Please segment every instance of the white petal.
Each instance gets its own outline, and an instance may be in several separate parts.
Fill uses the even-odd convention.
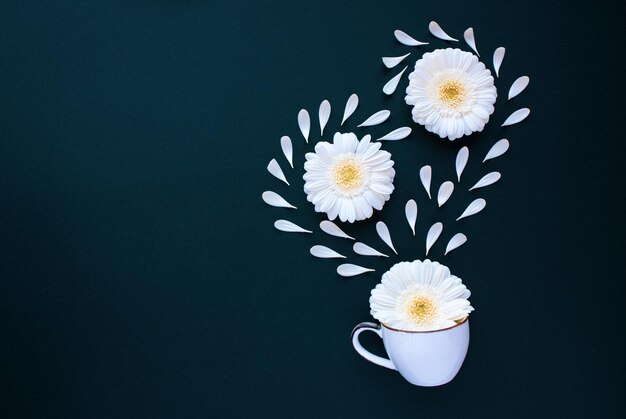
[[[460,233],[455,234],[450,240],[447,245],[446,250],[444,255],[446,255],[451,251],[459,247],[464,244],[467,240],[467,238],[464,234]]]
[[[385,84],[383,88],[383,92],[387,95],[392,95],[395,91],[402,76],[408,67],[409,66],[405,66],[405,68],[399,73],[391,79]]]
[[[520,122],[527,118],[530,113],[530,109],[526,108],[522,108],[512,113],[506,120],[502,125],[503,127],[506,126],[512,125]]]
[[[320,245],[316,245],[310,248],[310,253],[314,256],[320,258],[346,258],[346,257],[329,248],[325,246]]]
[[[418,208],[415,200],[411,199],[405,204],[405,213],[406,217],[414,236],[415,236],[415,226],[417,218],[418,212]]]
[[[501,174],[498,172],[491,172],[482,177],[473,187],[468,190],[472,191],[471,190],[480,188],[485,187],[491,185],[495,183],[501,178]]]
[[[438,201],[438,206],[440,207],[445,204],[452,194],[454,189],[454,185],[451,181],[446,181],[440,186],[437,199]]]
[[[360,242],[356,242],[353,246],[353,248],[354,252],[360,255],[367,256],[388,257],[388,256],[365,244]]]
[[[376,140],[380,141],[386,140],[391,141],[400,140],[405,138],[409,136],[412,131],[413,130],[409,127],[401,127],[390,132],[384,136]]]
[[[517,79],[514,82],[511,86],[511,87],[508,94],[508,100],[509,100],[515,97],[524,91],[527,86],[528,86],[529,82],[529,77],[527,76],[522,76]]]
[[[483,161],[484,162],[488,160],[496,158],[506,153],[509,148],[509,141],[506,139],[501,139],[493,145],[485,157]]]
[[[463,218],[471,216],[483,210],[486,206],[486,202],[483,198],[478,198],[471,203],[457,220],[457,221]]]
[[[321,104],[319,110],[319,119],[321,134],[323,137],[323,132],[326,125],[329,119],[331,112],[331,106],[328,100],[324,100]]]
[[[429,197],[429,199],[432,199],[430,192],[431,179],[432,175],[432,170],[431,166],[427,165],[420,169],[419,176],[420,174],[420,179]]]
[[[357,108],[358,107],[359,99],[357,95],[356,94],[352,94],[349,98],[346,104],[341,125],[350,117]]]
[[[310,117],[308,111],[304,109],[303,109],[299,111],[298,116],[298,124],[303,136],[308,144],[308,140],[310,131]]]
[[[443,40],[450,41],[458,41],[458,39],[453,38],[448,35],[440,26],[437,22],[433,21],[432,20],[429,24],[429,29],[431,33],[432,34],[436,37]]]
[[[276,159],[272,159],[269,163],[267,167],[268,172],[280,180],[284,182],[288,185],[289,185],[289,183],[286,178]]]
[[[474,33],[473,28],[469,27],[464,33],[464,38],[467,44],[475,51],[478,56],[480,56],[476,46]]]
[[[365,268],[357,265],[351,264],[343,264],[337,267],[337,273],[341,276],[345,277],[349,277],[359,275],[368,272],[373,272],[374,269]]]
[[[392,57],[383,57],[382,60],[384,64],[387,68],[392,68],[396,66],[401,62],[407,57],[411,54],[409,53],[407,54],[402,56]]]
[[[308,233],[312,233],[312,231],[307,230],[289,221],[280,219],[282,220],[277,220],[274,224],[275,228],[281,231],[286,232]]]
[[[433,224],[429,230],[427,234],[426,243],[426,255],[428,255],[428,253],[431,248],[437,240],[441,234],[443,230],[443,224],[440,222],[436,222],[438,223]]]
[[[320,229],[326,233],[333,236],[338,237],[354,240],[354,238],[348,235],[342,230],[334,223],[327,220],[325,220],[320,223]]]
[[[293,165],[293,148],[292,143],[290,137],[286,136],[282,136],[280,140],[281,148],[285,156],[291,167],[291,168],[295,167]]]
[[[379,221],[376,225],[376,230],[379,236],[394,252],[394,253],[398,254],[392,242],[388,227],[387,226],[383,221]]]
[[[499,77],[499,70],[504,58],[505,54],[505,49],[504,47],[500,47],[495,50],[493,57],[493,64],[495,72],[497,77]]]
[[[288,202],[278,194],[272,191],[265,191],[262,195],[263,201],[267,204],[274,207],[282,207],[287,208],[298,209]]]
[[[405,45],[410,46],[414,46],[425,45],[429,43],[427,43],[416,40],[404,32],[400,30],[394,30],[394,35],[399,42]]]
[[[456,158],[456,171],[458,179],[459,183],[460,182],[461,176],[463,171],[466,166],[469,156],[469,150],[467,146],[463,146],[459,151]]]
[[[378,112],[377,112],[371,116],[357,127],[371,126],[380,124],[386,121],[389,117],[391,113],[389,110],[382,110]]]

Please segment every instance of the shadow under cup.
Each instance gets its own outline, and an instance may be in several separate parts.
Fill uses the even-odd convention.
[[[412,384],[420,386],[436,386],[446,384],[454,378],[460,369],[466,356],[469,344],[469,320],[467,316],[463,321],[449,328],[433,331],[404,331],[395,329],[388,326],[368,322],[357,325],[352,332],[352,342],[356,351],[367,360],[373,363],[387,368],[396,370],[408,381]],[[360,334],[365,331],[373,331],[381,337],[389,359],[375,355],[363,348],[358,339]]]

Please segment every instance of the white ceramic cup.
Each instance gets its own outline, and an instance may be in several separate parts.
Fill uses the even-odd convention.
[[[397,371],[408,381],[412,384],[420,386],[436,386],[445,384],[451,381],[459,371],[467,353],[469,342],[469,321],[467,317],[461,323],[446,329],[422,332],[397,330],[388,326],[367,322],[358,324],[352,332],[352,343],[356,351],[367,360],[375,364]],[[363,348],[359,341],[359,335],[365,331],[373,331],[381,337],[389,359],[375,355]]]

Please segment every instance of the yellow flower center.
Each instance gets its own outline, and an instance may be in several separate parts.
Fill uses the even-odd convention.
[[[437,317],[438,311],[437,305],[433,299],[428,296],[423,295],[419,295],[412,298],[409,302],[407,308],[407,313],[409,318],[416,323],[420,325],[428,325]]]
[[[362,166],[356,160],[343,160],[336,164],[333,171],[333,178],[336,185],[345,191],[350,191],[362,185],[364,175]]]
[[[455,108],[465,101],[465,89],[464,85],[460,82],[455,80],[448,80],[440,85],[439,90],[439,97],[442,102],[451,107]]]

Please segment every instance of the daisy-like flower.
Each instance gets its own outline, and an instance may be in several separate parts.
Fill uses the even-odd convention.
[[[473,309],[468,300],[470,292],[462,283],[461,279],[452,275],[447,267],[436,262],[416,260],[412,262],[402,262],[395,265],[382,276],[382,281],[372,290],[370,300],[371,315],[384,324],[396,329],[408,331],[430,331],[444,329],[455,325],[466,317]]]
[[[424,54],[422,58],[416,62],[414,71],[410,75],[405,100],[408,105],[413,105],[412,114],[414,121],[442,138],[446,137],[451,141],[476,131],[482,131],[494,109],[497,92],[491,72],[474,54],[458,49],[440,49]]]
[[[307,153],[304,167],[306,172],[303,177],[305,181],[304,189],[308,201],[314,204],[315,211],[327,213],[329,220],[333,220],[338,216],[341,221],[353,222],[371,217],[374,209],[381,210],[394,189],[393,182],[395,172],[390,153],[380,150],[381,143],[370,143],[370,135],[359,141],[354,133],[335,133],[332,143],[320,142],[315,145],[315,153]]]

